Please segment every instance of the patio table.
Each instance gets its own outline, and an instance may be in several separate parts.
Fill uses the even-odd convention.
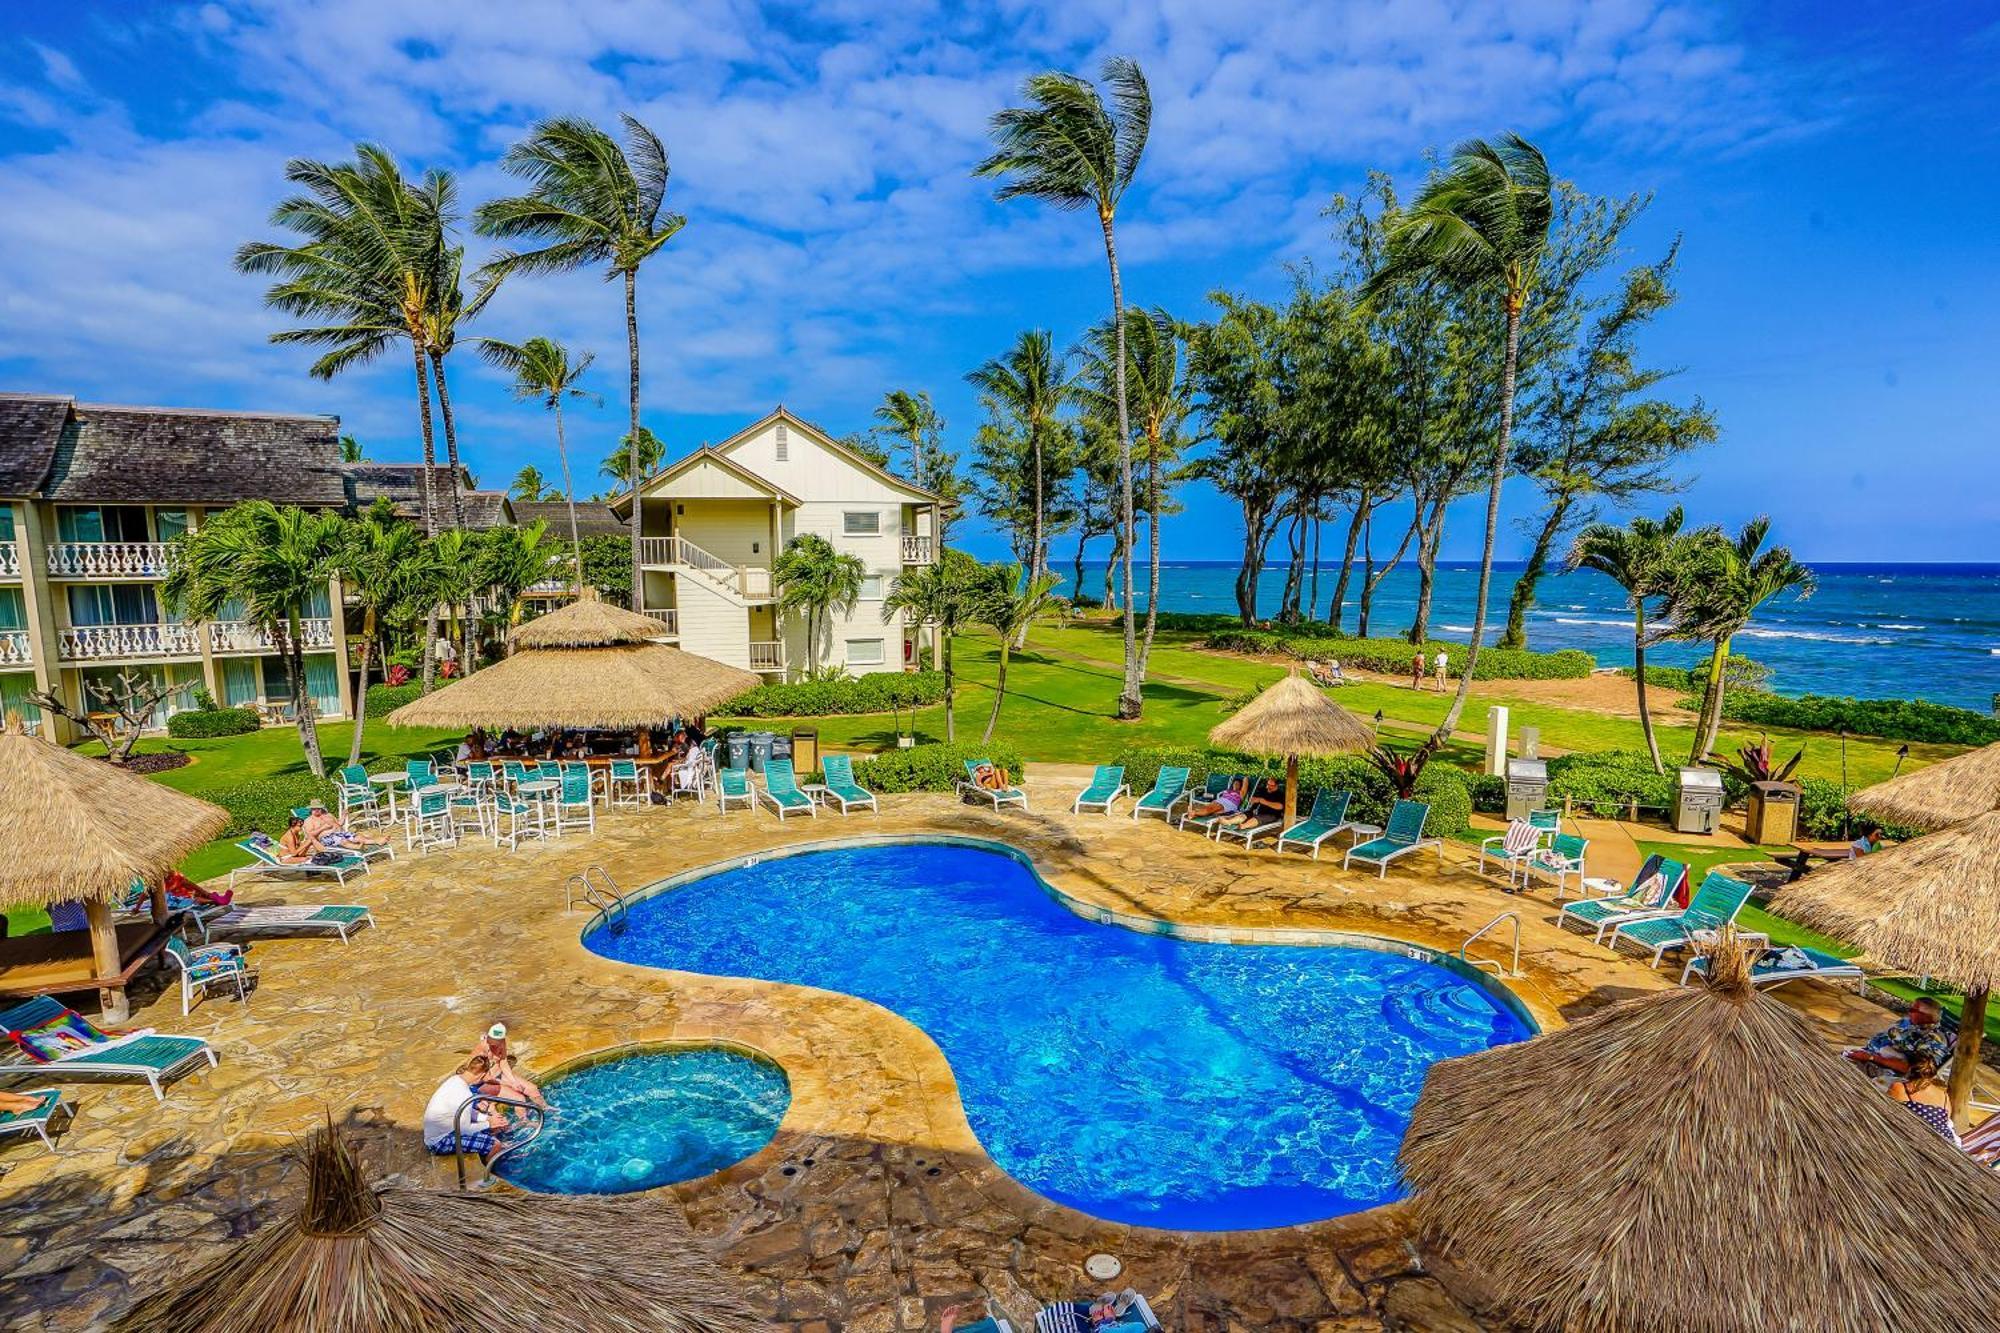
[[[397,819],[396,794],[397,785],[407,783],[409,774],[403,771],[396,771],[368,775],[369,784],[381,786],[386,789],[388,797],[388,814],[391,824]]]

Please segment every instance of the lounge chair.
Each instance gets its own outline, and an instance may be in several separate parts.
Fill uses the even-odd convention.
[[[1972,1108],[1990,1112],[1986,1118],[1961,1136],[1961,1147],[1977,1161],[1989,1166],[2000,1167],[2000,1108],[1975,1101]]]
[[[205,1038],[161,1035],[148,1028],[128,1031],[105,1031],[46,995],[0,1013],[0,1024],[13,1038],[21,1053],[19,1060],[0,1066],[6,1072],[27,1068],[62,1071],[65,1075],[147,1079],[157,1099],[163,1100],[162,1082],[206,1059],[210,1067],[217,1063],[216,1054]]]
[[[762,796],[770,802],[782,823],[791,813],[807,813],[816,819],[818,808],[815,802],[797,786],[792,760],[772,758],[765,761]]]
[[[880,813],[874,794],[859,786],[854,777],[851,756],[829,754],[822,759],[822,768],[826,800],[837,804],[842,814],[846,815],[851,809],[865,807]]]
[[[1588,840],[1580,836],[1558,834],[1549,845],[1530,851],[1521,866],[1521,885],[1526,890],[1530,874],[1539,873],[1553,880],[1557,890],[1557,901],[1561,902],[1566,896],[1566,886],[1571,877],[1576,880],[1581,895]]]
[[[364,861],[371,861],[385,858],[393,861],[395,855],[392,845],[386,842],[378,845],[368,846],[357,846],[344,849],[351,855],[359,857]],[[311,807],[293,807],[290,813],[303,820],[311,815]]]
[[[323,932],[336,933],[343,943],[349,942],[351,931],[363,925],[375,925],[374,918],[367,907],[349,904],[319,905],[279,905],[252,907],[233,906],[222,909],[221,915],[202,921],[200,927],[204,942],[218,934],[303,934]]]
[[[229,885],[232,892],[238,875],[247,871],[256,871],[269,878],[294,877],[309,879],[331,877],[343,885],[347,875],[364,873],[368,865],[363,858],[350,854],[331,864],[316,864],[310,861],[288,864],[278,860],[274,844],[260,843],[253,838],[245,838],[234,845],[252,856],[256,864],[231,870]]]
[[[61,1102],[61,1090],[53,1088],[35,1088],[21,1091],[17,1095],[35,1098],[39,1104],[27,1110],[0,1113],[0,1135],[33,1132],[51,1152],[56,1148],[49,1134],[50,1122],[59,1111],[72,1110]]]
[[[1284,827],[1284,819],[1281,815],[1271,814],[1258,817],[1258,822],[1251,824],[1233,825],[1218,821],[1214,826],[1213,836],[1218,843],[1231,838],[1241,838],[1247,850],[1251,848],[1257,838],[1276,836]]]
[[[1558,926],[1574,923],[1594,930],[1595,940],[1600,942],[1605,932],[1626,921],[1634,921],[1670,911],[1687,869],[1681,862],[1655,854],[1648,857],[1624,894],[1587,899],[1562,906],[1558,918]]]
[[[1061,1302],[1044,1307],[1036,1316],[1036,1333],[1092,1333],[1092,1325],[1075,1311],[1075,1302]],[[1129,1288],[1116,1296],[1124,1307],[1122,1322],[1109,1326],[1113,1333],[1120,1333],[1128,1327],[1141,1327],[1149,1333],[1156,1333],[1162,1327],[1143,1295]]]
[[[1713,869],[1705,877],[1687,909],[1624,922],[1614,928],[1605,943],[1615,951],[1622,939],[1652,953],[1651,965],[1657,967],[1665,951],[1691,946],[1700,934],[1717,931],[1733,923],[1752,892],[1750,885]]]
[[[718,772],[718,801],[720,812],[727,813],[733,801],[754,809],[757,799],[750,787],[747,770],[725,767]]]
[[[1206,836],[1213,836],[1216,821],[1228,816],[1229,812],[1219,810],[1210,814],[1197,815],[1192,813],[1195,806],[1213,803],[1236,782],[1251,782],[1250,774],[1210,773],[1205,778],[1198,792],[1189,793],[1187,803],[1178,821],[1178,827],[1186,831],[1190,827]]]
[[[1441,867],[1443,863],[1443,842],[1439,839],[1422,837],[1430,807],[1424,803],[1410,800],[1397,800],[1382,835],[1365,843],[1349,847],[1343,859],[1343,870],[1357,860],[1377,865],[1380,878],[1385,878],[1388,865],[1396,858],[1425,846],[1436,846]]]
[[[247,1002],[246,983],[251,975],[240,945],[224,943],[191,947],[176,934],[166,940],[165,955],[179,973],[183,1016],[188,1016],[197,997],[204,996],[210,988],[233,987],[240,1002]]]
[[[964,761],[965,777],[956,784],[956,791],[961,797],[972,795],[989,802],[996,812],[1004,805],[1018,804],[1024,811],[1028,809],[1027,796],[1017,787],[1008,787],[1002,790],[995,790],[981,786],[977,780],[976,775],[981,767],[994,766],[990,758],[978,757]]]
[[[1859,964],[1823,951],[1802,946],[1775,946],[1764,949],[1752,966],[1751,981],[1752,987],[1779,986],[1795,980],[1812,979],[1826,980],[1851,979],[1857,981],[1857,990],[1865,989],[1865,971]],[[1707,956],[1695,956],[1686,963],[1679,982],[1685,986],[1693,974],[1707,974]]]
[[[1277,839],[1276,850],[1282,853],[1288,843],[1310,849],[1314,859],[1318,859],[1322,844],[1339,832],[1352,829],[1353,825],[1345,819],[1351,800],[1351,792],[1322,789],[1316,792],[1311,811],[1304,820],[1284,830]]]
[[[165,895],[169,915],[193,921],[199,930],[205,922],[215,919],[229,909],[226,905],[204,902],[169,891]],[[125,898],[115,908],[114,921],[123,922],[151,920],[151,895],[144,883],[135,879]],[[87,919],[80,925],[69,924],[68,928],[88,929]],[[62,929],[56,923],[56,917],[52,913],[52,929]]]
[[[1173,821],[1175,807],[1190,799],[1187,789],[1190,770],[1184,767],[1163,767],[1158,771],[1153,788],[1135,802],[1131,818],[1136,822],[1142,814],[1158,814],[1169,822]]]
[[[1095,768],[1091,782],[1073,801],[1072,814],[1080,814],[1086,806],[1100,807],[1108,817],[1118,797],[1129,795],[1129,788],[1123,781],[1124,768],[1117,765],[1100,765]]]

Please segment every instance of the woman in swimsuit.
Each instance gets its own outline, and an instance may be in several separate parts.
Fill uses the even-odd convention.
[[[1937,1063],[1928,1055],[1919,1054],[1910,1057],[1908,1074],[1903,1080],[1893,1083],[1889,1090],[1890,1095],[1905,1106],[1935,1132],[1956,1146],[1961,1142],[1953,1121],[1947,1089],[1937,1081]]]

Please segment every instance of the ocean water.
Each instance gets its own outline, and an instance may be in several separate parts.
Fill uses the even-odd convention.
[[[1430,1064],[1527,1037],[1527,1026],[1480,984],[1430,962],[1372,949],[1199,943],[1085,921],[1051,898],[1021,861],[974,846],[921,843],[854,846],[741,864],[636,902],[621,930],[593,929],[584,944],[607,958],[680,970],[808,985],[869,999],[900,1014],[933,1038],[951,1064],[971,1126],[996,1164],[1045,1197],[1108,1220],[1179,1229],[1224,1230],[1288,1225],[1372,1207],[1404,1192],[1394,1159]]]
[[[1819,587],[1810,599],[1783,598],[1768,605],[1737,640],[1734,650],[1773,667],[1772,687],[1780,692],[1926,699],[1988,712],[2000,690],[2000,564],[1824,564],[1815,566]],[[1621,590],[1602,574],[1582,572],[1545,577],[1528,624],[1531,649],[1580,648],[1608,667],[1632,664],[1631,621]],[[1162,610],[1234,614],[1235,562],[1178,562],[1162,569]],[[1477,563],[1442,564],[1431,612],[1434,637],[1464,641],[1470,637],[1477,582]],[[1405,565],[1384,578],[1375,598],[1370,633],[1392,638],[1408,628],[1414,613],[1418,581],[1414,566]],[[1496,565],[1490,598],[1488,642],[1498,638],[1519,563]],[[1704,657],[1699,645],[1667,643],[1647,650],[1650,662],[1685,666]],[[1285,568],[1267,568],[1260,582],[1259,614],[1274,615],[1282,596]],[[1338,570],[1337,560],[1322,565],[1318,614],[1325,616]],[[1086,594],[1101,595],[1104,565],[1086,563]],[[1355,598],[1350,591],[1344,624],[1354,626]],[[1056,570],[1067,581],[1072,570],[1064,563]]]

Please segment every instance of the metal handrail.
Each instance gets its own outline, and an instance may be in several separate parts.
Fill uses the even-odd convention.
[[[518,1141],[508,1143],[485,1164],[489,1169],[505,1156],[532,1143],[545,1127],[546,1113],[542,1108],[524,1100],[502,1096],[475,1093],[460,1104],[453,1118],[453,1147],[457,1173],[458,1188],[462,1190],[466,1187],[463,1144],[464,1136],[464,1117],[466,1110],[481,1102],[517,1107],[532,1112],[534,1116],[533,1132]]]
[[[623,918],[629,909],[626,898],[607,871],[599,864],[592,864],[580,872],[571,875],[565,882],[565,912],[569,911],[576,896],[581,896],[585,902],[596,908],[609,926],[615,918]],[[593,872],[601,879],[602,884],[594,883],[590,877]]]
[[[1505,977],[1520,977],[1520,918],[1516,911],[1507,911],[1497,916],[1466,938],[1458,952],[1461,961],[1474,968],[1491,966],[1498,975]],[[1472,943],[1505,921],[1513,922],[1513,944],[1511,970],[1503,970],[1498,962],[1491,960],[1469,958],[1467,952]]]

